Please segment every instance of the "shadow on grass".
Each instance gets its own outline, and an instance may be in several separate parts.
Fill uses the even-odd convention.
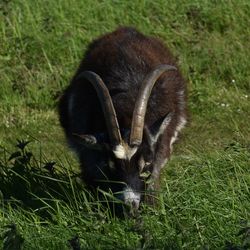
[[[91,201],[91,197],[89,193],[84,191],[84,187],[81,183],[77,181],[77,174],[61,166],[58,168],[55,162],[43,162],[40,158],[38,161],[31,151],[29,151],[27,145],[31,142],[27,141],[18,141],[14,152],[8,152],[4,149],[2,149],[3,155],[0,160],[0,200],[2,200],[4,205],[11,204],[13,208],[21,207],[25,209],[30,209],[38,211],[39,215],[47,217],[49,214],[45,208],[53,208],[57,200],[66,202],[72,206],[72,209],[77,209],[78,203],[80,196],[87,196],[80,199],[85,198]]]
[[[80,175],[63,166],[58,166],[55,162],[42,160],[41,156],[37,158],[27,147],[30,141],[26,141],[18,140],[14,152],[8,152],[2,148],[3,155],[0,159],[0,201],[2,200],[4,205],[11,204],[11,207],[16,208],[30,209],[42,217],[47,218],[56,212],[57,202],[64,202],[72,210],[85,212],[85,214],[96,214],[97,218],[100,213],[105,213],[106,217],[115,216],[123,217],[123,204],[114,198],[113,194],[105,193],[101,190],[95,193],[87,190],[81,180]]]

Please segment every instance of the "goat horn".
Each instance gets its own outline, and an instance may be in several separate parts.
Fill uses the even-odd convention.
[[[131,147],[138,146],[141,144],[143,135],[143,131],[145,115],[147,108],[147,104],[152,90],[156,82],[161,75],[165,72],[171,70],[177,70],[176,67],[169,65],[163,64],[158,66],[148,74],[142,83],[141,87],[140,87],[137,99],[133,113],[132,124],[131,123],[130,145]]]
[[[84,78],[88,80],[92,85],[95,89],[99,99],[105,119],[110,141],[113,147],[114,146],[121,144],[122,142],[119,126],[116,114],[110,94],[108,89],[99,75],[91,71],[83,71],[85,72],[80,73],[77,79],[82,78]]]

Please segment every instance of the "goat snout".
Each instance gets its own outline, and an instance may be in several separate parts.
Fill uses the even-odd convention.
[[[125,204],[130,206],[133,209],[138,209],[140,204],[141,196],[141,194],[140,193],[133,190],[132,188],[128,187],[126,188],[125,188],[123,192],[124,202]]]

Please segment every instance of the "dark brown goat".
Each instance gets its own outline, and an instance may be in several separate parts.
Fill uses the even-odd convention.
[[[161,41],[155,38],[145,36],[133,28],[123,27],[101,37],[91,43],[78,69],[69,86],[65,91],[60,101],[59,107],[60,121],[69,143],[79,157],[84,181],[92,188],[99,188],[106,191],[112,190],[117,197],[136,208],[138,207],[148,190],[155,190],[158,182],[161,170],[165,165],[170,156],[173,142],[177,139],[179,131],[184,127],[187,118],[186,111],[186,85],[176,65],[175,59]]]

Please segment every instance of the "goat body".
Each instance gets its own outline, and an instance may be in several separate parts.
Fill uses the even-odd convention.
[[[92,188],[100,188],[107,191],[111,190],[121,199],[137,208],[145,195],[145,191],[156,188],[160,175],[160,171],[170,157],[172,145],[177,138],[179,131],[184,127],[187,118],[186,101],[186,84],[181,74],[177,68],[176,61],[170,52],[159,39],[143,35],[134,28],[122,27],[97,39],[90,44],[82,61],[70,84],[60,99],[59,108],[60,121],[70,145],[76,152],[81,164],[83,180]],[[106,97],[101,100],[100,95],[91,82],[91,77],[103,82],[113,105],[114,111],[111,115],[104,109]],[[145,98],[144,92],[147,91],[142,86],[146,79],[151,77],[160,67],[160,72],[152,85],[152,91],[149,98]],[[118,138],[120,133],[120,144],[111,140],[112,129],[117,130]],[[135,128],[131,125],[136,118],[139,125],[140,135],[138,136]],[[117,120],[111,130],[107,120]],[[145,111],[145,115],[140,111],[142,106]],[[134,132],[136,139],[131,138]]]

